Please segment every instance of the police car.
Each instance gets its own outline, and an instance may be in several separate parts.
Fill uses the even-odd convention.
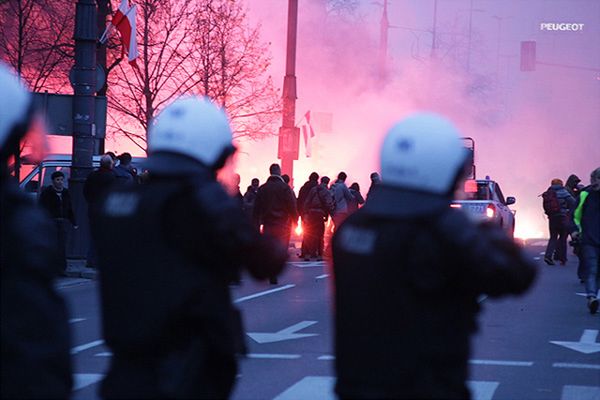
[[[510,237],[514,237],[515,219],[515,211],[508,207],[516,202],[515,197],[510,196],[505,198],[498,183],[486,177],[484,180],[468,180],[465,182],[464,189],[458,199],[452,202],[451,207],[463,209],[470,216],[478,221],[491,221],[496,223],[507,232]]]

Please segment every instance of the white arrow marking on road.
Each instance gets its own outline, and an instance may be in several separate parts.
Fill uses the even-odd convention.
[[[247,335],[260,344],[267,343],[277,342],[286,340],[297,339],[306,337],[317,336],[318,334],[313,333],[303,334],[295,332],[317,323],[317,321],[303,321],[299,323],[274,333],[247,333]]]
[[[551,343],[571,349],[585,354],[589,354],[597,352],[600,352],[600,343],[596,343],[599,331],[590,329],[585,329],[579,341],[580,342],[554,341],[549,341]]]

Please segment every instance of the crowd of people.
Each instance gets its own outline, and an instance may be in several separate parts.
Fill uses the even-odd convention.
[[[547,245],[544,258],[545,263],[552,266],[557,260],[563,267],[567,263],[567,242],[569,235],[571,239],[570,243],[578,260],[577,276],[585,287],[588,309],[591,314],[597,313],[599,307],[598,292],[600,275],[599,277],[598,272],[600,261],[600,168],[597,168],[590,173],[590,183],[587,187],[581,183],[581,179],[574,174],[570,175],[564,184],[562,180],[557,178],[552,179],[550,187],[541,195],[543,199],[543,208],[548,218],[550,235]]]

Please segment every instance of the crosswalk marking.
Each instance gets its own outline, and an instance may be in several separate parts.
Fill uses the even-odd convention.
[[[561,400],[600,400],[600,387],[580,386],[568,385],[564,385],[561,396]]]
[[[94,384],[103,379],[104,375],[103,374],[81,373],[73,374],[73,391],[79,390],[84,388],[90,385]]]

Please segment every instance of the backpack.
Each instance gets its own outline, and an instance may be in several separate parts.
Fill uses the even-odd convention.
[[[549,189],[542,194],[543,203],[543,207],[545,214],[549,216],[554,215],[560,213],[561,209],[560,203],[555,190]]]

